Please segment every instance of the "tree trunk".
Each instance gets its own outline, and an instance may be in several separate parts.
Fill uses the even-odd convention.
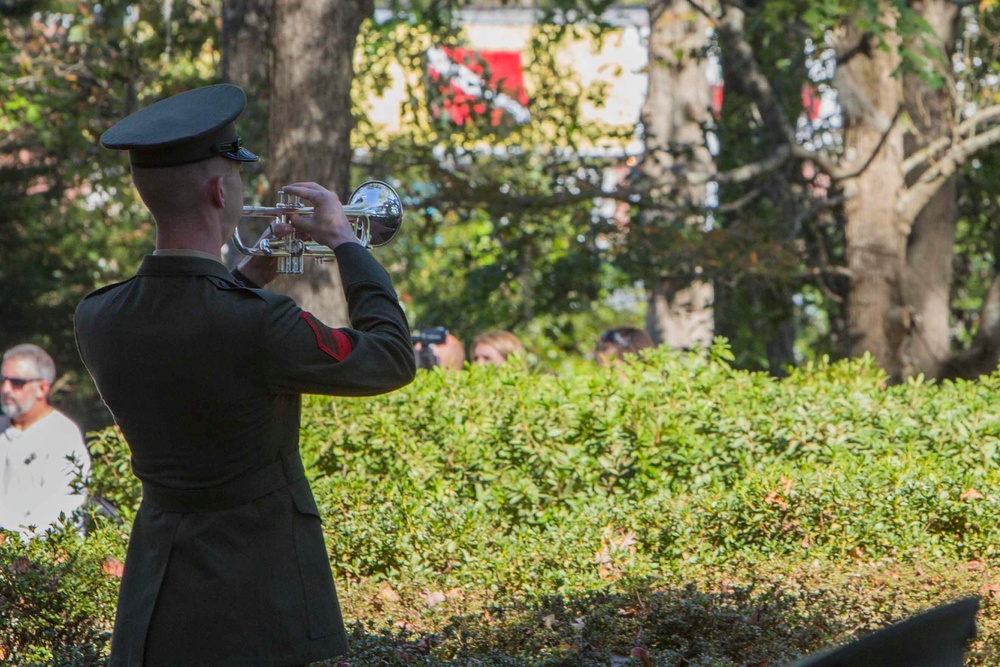
[[[250,184],[259,179],[269,161],[268,136],[269,98],[271,63],[271,24],[274,0],[224,0],[222,6],[222,25],[220,33],[221,69],[221,81],[240,86],[247,94],[247,107],[238,120],[239,134],[247,148],[261,157],[260,163],[243,163],[244,182]],[[231,269],[236,267],[243,258],[233,241],[229,241],[224,258]],[[241,228],[242,239],[249,244],[257,236],[248,229]]]
[[[677,171],[708,172],[713,160],[706,146],[701,125],[709,119],[710,91],[706,74],[706,61],[697,55],[707,41],[708,20],[685,0],[661,0],[648,5],[651,28],[649,43],[648,90],[641,114],[645,135],[645,156],[641,165],[642,178],[649,184],[652,204],[644,213],[645,217],[690,215],[692,225],[702,221],[694,212],[702,209],[705,196],[705,185],[675,186]],[[681,349],[705,346],[711,343],[714,331],[713,303],[714,299],[713,285],[699,281],[678,283],[678,279],[665,275],[649,287],[646,327],[654,342]],[[669,206],[657,206],[657,201],[670,202]]]
[[[931,379],[939,376],[951,349],[950,296],[955,237],[958,214],[956,177],[952,176],[943,184],[915,219],[908,242],[903,295],[907,308],[913,315],[913,325],[906,337],[903,349],[904,375],[923,374]],[[905,142],[907,155],[913,154],[934,140],[951,135],[954,127],[954,106],[948,84],[934,89],[918,76],[911,74],[904,79],[906,112],[914,125]],[[934,61],[935,70],[950,82],[952,78],[951,58],[954,52],[959,8],[947,0],[927,0],[912,5],[928,22],[933,32],[934,45],[942,55]],[[914,182],[921,172],[907,175],[908,184]],[[924,57],[934,57],[925,51]]]
[[[356,39],[362,21],[372,15],[373,5],[370,0],[347,1],[321,0],[282,0],[274,4],[272,46],[274,56],[270,89],[270,150],[269,181],[275,190],[286,184],[303,181],[316,182],[336,192],[344,204],[348,200],[351,158],[350,134],[353,126],[351,111],[351,90]],[[270,287],[292,296],[301,307],[314,313],[330,326],[345,326],[349,321],[338,269],[332,262],[325,265],[306,266],[304,275],[279,277]]]
[[[245,144],[265,162],[268,154],[268,106],[271,64],[271,24],[274,0],[224,0],[222,7],[222,26],[220,36],[222,81],[240,86],[247,92],[248,104],[239,121],[240,134]],[[243,171],[253,166],[246,164]]]
[[[248,91],[248,106],[267,98],[270,78],[271,42],[271,22],[274,0],[224,0],[222,7],[222,26],[220,34],[222,80],[239,85]],[[241,118],[241,131],[247,119]]]
[[[711,283],[700,281],[687,282],[675,289],[669,279],[661,279],[648,294],[647,307],[647,329],[656,344],[662,343],[673,349],[692,349],[698,347],[707,347],[711,344],[714,333],[714,289]]]
[[[867,169],[844,185],[848,197],[844,206],[846,221],[846,259],[852,278],[847,301],[847,323],[852,357],[869,352],[890,376],[898,378],[903,370],[899,350],[912,320],[902,301],[902,278],[905,257],[906,231],[899,228],[895,209],[896,196],[904,189],[902,131],[895,121],[901,102],[901,85],[893,74],[900,62],[895,34],[890,28],[883,33],[886,44],[880,46],[872,36],[861,34],[854,25],[848,25],[837,51],[846,59],[838,67],[835,79],[844,125],[845,154],[860,168],[871,157]],[[890,24],[895,22],[888,12],[881,18]]]
[[[958,215],[956,178],[952,176],[942,187],[922,211],[915,221],[908,241],[906,255],[906,269],[903,293],[906,311],[912,314],[913,323],[906,336],[902,352],[903,370],[904,375],[924,374],[928,378],[938,377],[942,364],[951,353],[950,295],[956,228]]]
[[[992,281],[984,298],[984,302],[980,312],[979,326],[969,349],[961,353],[952,355],[941,364],[938,374],[938,379],[965,379],[972,380],[995,371],[1000,360],[1000,275]]]

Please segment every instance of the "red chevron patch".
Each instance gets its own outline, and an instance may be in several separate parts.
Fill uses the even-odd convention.
[[[329,327],[309,312],[302,312],[301,317],[313,330],[316,337],[318,348],[340,362],[349,355],[352,348],[350,338],[340,329]]]

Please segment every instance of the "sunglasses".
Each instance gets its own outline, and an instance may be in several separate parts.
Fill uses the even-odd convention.
[[[0,385],[9,382],[14,389],[21,389],[26,386],[30,382],[40,381],[42,378],[23,378],[4,376],[0,375]]]

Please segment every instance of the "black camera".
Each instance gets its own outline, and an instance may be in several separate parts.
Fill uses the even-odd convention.
[[[441,344],[445,342],[448,332],[445,327],[440,326],[427,329],[413,334],[411,338],[413,344],[421,343],[425,345],[432,344]]]
[[[421,343],[420,349],[415,351],[415,359],[418,368],[427,369],[433,368],[439,364],[439,360],[434,351],[430,346],[433,344],[443,344],[446,340],[448,333],[445,327],[440,326],[423,330],[412,335],[411,338],[414,345]]]

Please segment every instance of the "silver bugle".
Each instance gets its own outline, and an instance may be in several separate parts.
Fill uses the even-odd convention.
[[[401,226],[402,218],[402,204],[398,195],[392,187],[382,181],[372,180],[363,183],[354,190],[343,209],[361,244],[368,248],[385,245],[393,239]],[[262,239],[254,247],[247,247],[242,241],[237,227],[232,238],[235,246],[244,255],[278,257],[278,274],[303,274],[303,258],[309,256],[320,262],[335,256],[333,250],[314,241],[305,241],[295,238],[294,231],[282,238]],[[279,203],[274,207],[243,206],[243,217],[257,217],[274,218],[283,223],[288,215],[313,215],[313,207],[303,206],[298,198],[279,191]]]

